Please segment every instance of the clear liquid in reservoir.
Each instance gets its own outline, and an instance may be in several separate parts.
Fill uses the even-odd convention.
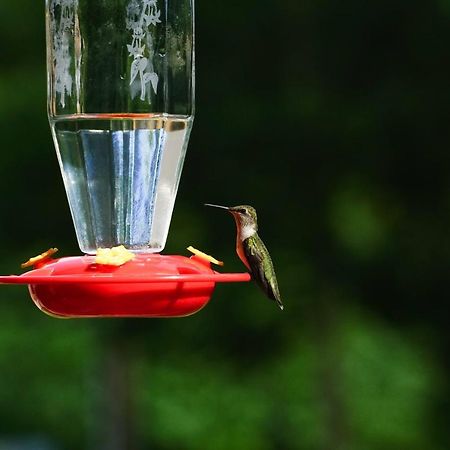
[[[82,252],[90,254],[95,253],[96,249],[121,245],[136,251],[159,252],[164,248],[166,241],[192,123],[191,117],[163,115],[111,115],[67,116],[50,122],[79,245]]]

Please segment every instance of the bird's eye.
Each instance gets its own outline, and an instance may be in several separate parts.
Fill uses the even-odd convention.
[[[239,211],[240,213],[245,214],[246,214],[247,211],[243,208],[242,207]]]

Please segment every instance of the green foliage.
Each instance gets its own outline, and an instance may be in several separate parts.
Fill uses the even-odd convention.
[[[384,250],[389,238],[389,224],[392,220],[392,214],[390,210],[385,211],[386,205],[378,202],[374,193],[368,193],[364,192],[364,183],[359,183],[354,186],[342,189],[337,189],[331,201],[331,219],[332,227],[336,234],[336,238],[346,250],[355,256],[364,259],[373,257]]]
[[[2,297],[1,313],[2,323],[0,330],[0,366],[2,385],[0,392],[0,403],[3,410],[0,431],[0,435],[13,435],[25,433],[29,435],[48,435],[51,441],[63,443],[66,448],[81,448],[85,437],[80,433],[80,429],[86,432],[85,419],[90,407],[90,394],[87,389],[89,371],[93,364],[96,354],[90,324],[78,322],[56,321],[44,316],[35,317],[30,300],[23,290],[20,294],[17,289],[5,288]],[[18,305],[11,309],[11,303]]]
[[[438,383],[439,377],[433,363],[419,346],[411,344],[406,337],[400,335],[384,324],[365,322],[358,316],[351,316],[341,325],[342,331],[340,340],[341,354],[342,388],[344,400],[355,442],[354,448],[367,447],[367,442],[371,442],[371,448],[396,449],[411,449],[434,448],[428,439],[432,423],[430,419],[433,411],[432,402],[438,392]]]

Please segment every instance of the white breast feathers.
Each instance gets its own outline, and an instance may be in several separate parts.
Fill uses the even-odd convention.
[[[239,237],[241,242],[250,237],[256,233],[256,227],[252,225],[248,224],[248,225],[243,226],[241,230],[240,235]]]

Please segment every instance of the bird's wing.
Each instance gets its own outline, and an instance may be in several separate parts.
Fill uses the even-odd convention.
[[[282,303],[274,268],[268,251],[264,244],[257,234],[248,238],[244,244],[243,247],[245,255],[250,265],[253,278],[272,300],[275,300],[282,308]]]

